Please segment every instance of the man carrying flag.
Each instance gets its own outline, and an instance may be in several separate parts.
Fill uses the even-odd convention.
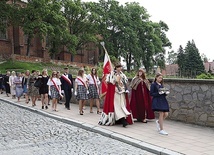
[[[122,65],[119,63],[115,64],[115,70],[111,70],[110,69],[110,73],[107,72],[109,72],[109,68],[111,69],[111,62],[108,55],[107,51],[105,49],[105,55],[107,55],[108,60],[107,62],[105,58],[104,61],[104,65],[103,69],[104,79],[102,79],[102,88],[104,85],[104,89],[102,89],[103,93],[105,93],[104,105],[102,114],[98,124],[103,125],[113,125],[117,122],[115,121],[122,123],[123,127],[125,127],[129,124],[133,124],[133,122],[130,111],[130,107],[127,93],[125,92],[129,92],[126,89],[126,84],[128,80],[125,75],[125,74],[122,73]],[[108,73],[109,74],[104,74],[104,73]]]

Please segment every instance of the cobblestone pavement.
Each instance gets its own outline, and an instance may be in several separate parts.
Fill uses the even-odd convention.
[[[53,155],[94,155],[132,155],[149,155],[153,154],[143,150],[127,144],[101,135],[93,132],[87,131],[83,129],[63,123],[61,122],[35,113],[9,104],[5,102],[0,101],[0,155]]]

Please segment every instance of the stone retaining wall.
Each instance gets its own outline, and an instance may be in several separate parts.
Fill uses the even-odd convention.
[[[170,93],[167,97],[170,106],[170,110],[168,119],[194,124],[205,126],[214,127],[214,80],[205,80],[183,79],[164,79],[164,86],[170,89]],[[75,99],[74,95],[73,94],[72,101],[72,102],[78,104],[78,103]],[[88,100],[85,104],[89,105]],[[100,102],[103,103],[103,101]]]
[[[176,120],[188,123],[190,123],[207,126],[214,127],[214,80],[206,80],[174,79],[164,79],[165,87],[169,88],[170,89],[170,93],[167,97],[170,107],[169,119]]]

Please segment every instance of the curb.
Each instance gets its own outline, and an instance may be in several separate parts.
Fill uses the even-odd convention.
[[[2,101],[18,107],[20,107],[26,110],[48,117],[62,122],[68,124],[84,129],[93,132],[98,133],[106,137],[109,137],[113,139],[118,140],[125,143],[136,147],[155,154],[160,155],[183,155],[183,154],[178,152],[161,147],[139,140],[133,138],[120,134],[114,132],[103,128],[98,126],[96,126],[86,123],[79,121],[74,120],[56,115],[40,110],[29,107],[19,104],[9,101],[11,100],[0,99],[0,101]]]

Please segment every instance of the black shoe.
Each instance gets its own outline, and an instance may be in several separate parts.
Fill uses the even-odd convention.
[[[48,106],[45,106],[46,109],[48,109]]]
[[[42,106],[42,109],[44,109],[44,106]]]
[[[83,111],[80,111],[79,114],[82,115],[83,115]]]
[[[126,127],[128,124],[126,120],[124,119],[126,118],[122,118],[121,120],[123,127]]]
[[[123,127],[125,127],[129,124],[126,122],[124,124],[123,122]]]

